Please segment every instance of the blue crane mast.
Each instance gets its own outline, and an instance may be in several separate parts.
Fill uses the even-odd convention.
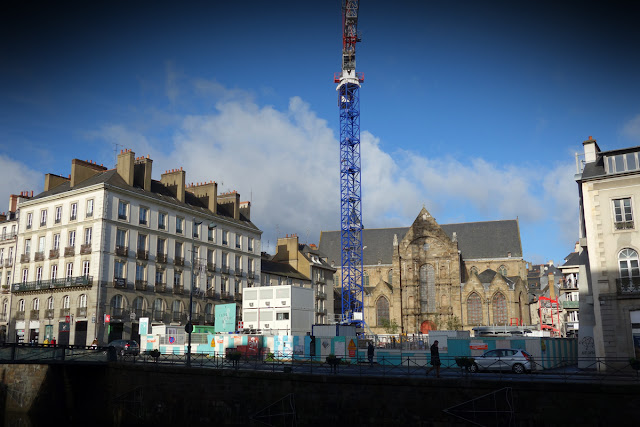
[[[342,0],[343,39],[342,62],[342,70],[334,76],[334,81],[337,85],[340,122],[340,153],[341,225],[342,323],[355,325],[359,327],[364,327],[363,298],[363,259],[361,189],[360,123],[359,88],[364,79],[363,74],[356,72],[356,43],[360,41],[357,32],[359,0]]]

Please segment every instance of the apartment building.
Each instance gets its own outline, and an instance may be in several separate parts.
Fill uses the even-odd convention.
[[[579,355],[591,354],[597,357],[620,358],[621,363],[627,364],[630,357],[640,357],[640,257],[640,227],[636,226],[635,216],[640,210],[640,147],[601,151],[595,139],[591,137],[583,143],[585,157],[577,156],[577,180],[579,195],[581,261],[578,276],[580,322]]]
[[[91,162],[73,159],[69,177],[46,174],[44,192],[20,203],[15,273],[11,289],[11,317],[8,341],[40,341],[55,338],[59,344],[87,345],[96,337],[102,345],[117,338],[137,338],[140,317],[149,317],[152,323],[183,327],[188,320],[190,296],[194,300],[191,309],[193,324],[213,324],[215,304],[234,302],[240,306],[242,290],[259,280],[261,231],[250,221],[250,203],[241,201],[238,192],[218,194],[216,182],[186,185],[186,172],[180,168],[164,172],[159,181],[152,179],[152,159],[136,156],[131,150],[124,150],[118,156],[116,168],[111,170]]]

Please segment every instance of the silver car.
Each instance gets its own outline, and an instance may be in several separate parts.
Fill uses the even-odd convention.
[[[480,370],[509,370],[515,373],[520,374],[531,371],[532,367],[532,356],[525,351],[517,349],[496,349],[485,352],[482,356],[474,357],[474,363],[468,368],[469,372],[476,372]]]

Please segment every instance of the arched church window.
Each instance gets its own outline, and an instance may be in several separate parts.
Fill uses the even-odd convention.
[[[501,325],[505,325],[507,322],[507,308],[505,295],[498,291],[494,296],[492,300],[493,316],[493,320],[494,324]]]
[[[436,308],[435,281],[435,271],[433,265],[426,264],[421,266],[419,272],[420,288],[420,308],[422,313],[426,313],[435,312]]]
[[[503,265],[501,265],[498,270],[499,273],[506,278],[507,276],[507,268]]]
[[[377,315],[376,324],[381,325],[384,320],[389,320],[389,303],[386,297],[381,296],[376,303],[376,317]]]
[[[482,301],[480,296],[476,292],[472,292],[467,299],[467,316],[469,324],[478,325],[482,324]]]

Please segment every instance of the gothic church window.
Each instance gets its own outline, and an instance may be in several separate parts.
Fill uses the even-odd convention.
[[[469,324],[478,325],[482,324],[482,303],[481,298],[476,292],[472,292],[467,299],[467,316]]]
[[[389,320],[389,303],[386,297],[380,297],[376,303],[376,313],[377,319],[376,321],[377,325],[381,325],[384,320]]]
[[[435,312],[436,307],[435,292],[435,271],[433,266],[428,264],[420,266],[419,275],[419,280],[420,284],[419,288],[420,308],[422,313]]]
[[[506,278],[507,276],[507,270],[505,266],[503,265],[501,265],[498,270],[499,273]]]
[[[494,324],[501,325],[506,325],[507,321],[507,311],[506,300],[505,295],[499,292],[494,295],[492,302],[493,314],[493,318]]]

